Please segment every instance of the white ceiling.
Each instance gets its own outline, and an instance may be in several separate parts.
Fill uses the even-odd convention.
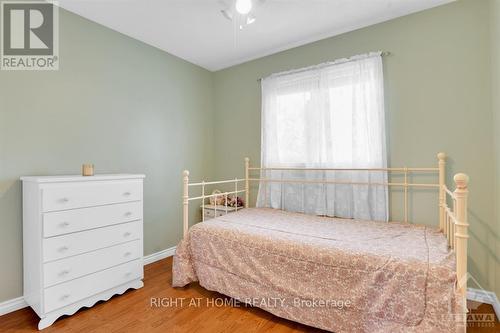
[[[426,9],[454,1],[455,0],[264,0],[253,0],[255,12],[256,22],[239,31],[238,25],[224,18],[219,11],[224,8],[224,1],[231,4],[233,0],[58,0],[61,7],[115,30],[163,50],[212,71],[218,70],[294,47]]]

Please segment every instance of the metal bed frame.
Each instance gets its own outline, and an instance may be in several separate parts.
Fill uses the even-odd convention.
[[[183,174],[183,234],[186,238],[189,227],[189,201],[202,200],[202,211],[205,206],[205,199],[215,197],[225,197],[225,208],[227,213],[228,195],[237,195],[245,192],[244,208],[249,208],[250,181],[263,184],[271,183],[295,183],[367,185],[375,186],[402,187],[404,191],[404,222],[408,223],[408,188],[436,188],[439,192],[439,229],[446,236],[449,248],[456,254],[456,272],[457,282],[456,287],[465,304],[467,287],[467,252],[468,234],[467,209],[469,176],[459,173],[454,176],[455,188],[453,192],[445,185],[446,173],[446,153],[437,153],[438,167],[422,168],[378,168],[368,169],[314,168],[250,167],[250,158],[244,158],[245,178],[241,179],[236,178],[229,180],[189,183],[189,171],[185,170]],[[253,171],[268,171],[271,170],[294,171],[353,171],[358,172],[363,171],[368,172],[377,171],[404,174],[404,182],[354,182],[311,180],[289,179],[251,178],[249,174]],[[418,173],[429,172],[438,174],[438,183],[408,183],[408,175],[414,172]],[[234,190],[215,194],[205,194],[206,186],[234,183]],[[201,187],[201,196],[189,197],[189,187]],[[452,207],[448,206],[447,196],[451,197]],[[238,187],[238,183],[244,183],[243,190]],[[202,218],[203,222],[205,215],[203,211]],[[217,217],[217,204],[215,208]]]

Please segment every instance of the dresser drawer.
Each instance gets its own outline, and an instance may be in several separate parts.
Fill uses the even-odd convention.
[[[106,226],[126,222],[142,219],[142,202],[137,202],[123,203],[119,204],[62,211],[45,213],[43,215],[43,229],[44,237],[49,237]]]
[[[142,221],[135,221],[122,224],[95,229],[71,234],[47,238],[43,240],[43,254],[44,262],[55,260],[92,251],[103,248],[138,239],[142,239]]]
[[[91,296],[132,280],[143,278],[143,271],[142,260],[136,260],[118,266],[73,280],[44,289],[44,311],[49,312],[64,306]]]
[[[48,185],[42,189],[42,210],[45,212],[71,209],[95,206],[109,204],[142,200],[142,181],[135,180],[130,181],[108,182],[104,181],[100,182],[88,182],[56,184],[52,184]]]
[[[44,286],[47,287],[78,278],[85,275],[93,273],[133,260],[142,258],[143,254],[143,245],[141,240],[134,241],[102,249],[75,256],[47,263],[44,264]]]

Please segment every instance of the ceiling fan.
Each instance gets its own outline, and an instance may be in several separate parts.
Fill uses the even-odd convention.
[[[244,29],[244,26],[252,24],[256,21],[256,17],[254,13],[256,8],[265,2],[265,0],[235,0],[230,2],[220,1],[224,8],[220,10],[221,14],[227,19],[231,21],[236,19],[239,23],[240,30]]]
[[[219,2],[222,6],[220,12],[227,20],[232,21],[238,26],[240,30],[243,30],[245,26],[247,26],[255,22],[257,18],[255,14],[257,12],[261,9],[258,9],[267,2],[278,2],[283,4],[288,5],[298,2],[302,2],[306,0],[220,0]],[[307,0],[307,2],[312,2],[312,1],[321,3],[330,1],[332,0]],[[353,1],[351,0],[340,0],[341,4],[343,2]]]

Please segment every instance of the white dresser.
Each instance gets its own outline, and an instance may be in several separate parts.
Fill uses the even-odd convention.
[[[82,307],[90,307],[100,300],[106,300],[115,294],[121,294],[130,288],[141,288],[143,284],[143,175],[100,175],[88,177],[74,176],[22,177],[23,187],[23,241],[24,263],[24,298],[41,319],[37,328],[42,329],[51,325],[59,316],[72,314]]]

